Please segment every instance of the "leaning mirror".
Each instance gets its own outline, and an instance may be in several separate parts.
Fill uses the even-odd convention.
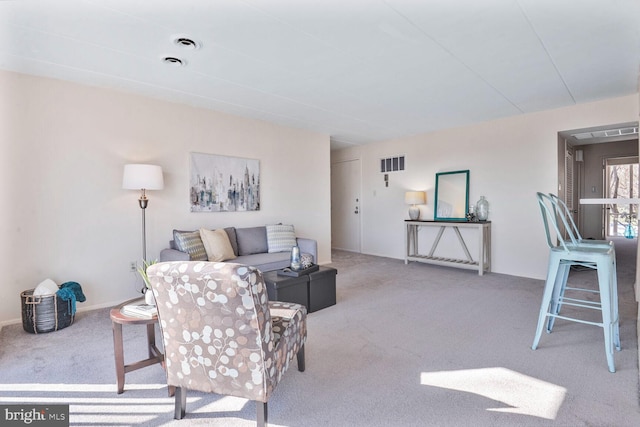
[[[435,201],[435,205],[434,220],[447,221],[466,220],[466,215],[468,211],[469,170],[445,172],[436,174]]]

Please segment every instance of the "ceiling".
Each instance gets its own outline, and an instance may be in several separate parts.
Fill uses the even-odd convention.
[[[640,0],[170,0],[4,0],[0,2],[0,68],[126,91],[328,134],[333,149],[379,141],[532,112],[637,93],[640,64]],[[192,50],[174,41],[181,36],[196,40],[198,48]],[[165,56],[184,60],[183,67],[163,62]]]

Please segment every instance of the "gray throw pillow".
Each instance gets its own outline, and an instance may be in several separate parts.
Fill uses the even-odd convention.
[[[268,253],[268,247],[266,231],[266,226],[259,226],[261,227],[235,228],[238,247],[238,255],[241,256],[259,253]]]
[[[184,231],[174,230],[173,232],[176,249],[182,252],[188,253],[190,256],[190,260],[195,261],[206,261],[208,260],[206,251],[203,243],[201,239],[199,231],[188,232]]]
[[[227,234],[229,238],[229,240],[233,249],[234,254],[237,256],[239,255],[238,248],[237,238],[236,233],[236,229],[233,227],[226,227],[228,228],[224,228],[224,229]]]

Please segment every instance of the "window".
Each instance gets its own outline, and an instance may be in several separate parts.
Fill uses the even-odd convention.
[[[638,184],[639,174],[638,157],[606,159],[606,198],[637,198],[639,189]],[[623,236],[627,225],[630,223],[634,231],[634,235],[637,235],[637,205],[619,205],[613,204],[606,212],[606,224],[607,236]]]

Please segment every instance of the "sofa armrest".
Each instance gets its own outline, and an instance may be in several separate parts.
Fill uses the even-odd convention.
[[[313,257],[313,263],[317,263],[318,260],[317,255],[317,241],[313,239],[304,238],[296,237],[298,247],[300,248],[300,253],[310,253]]]
[[[166,248],[166,249],[161,250],[160,255],[160,262],[177,261],[190,261],[190,255],[187,253],[179,251],[175,249]]]

